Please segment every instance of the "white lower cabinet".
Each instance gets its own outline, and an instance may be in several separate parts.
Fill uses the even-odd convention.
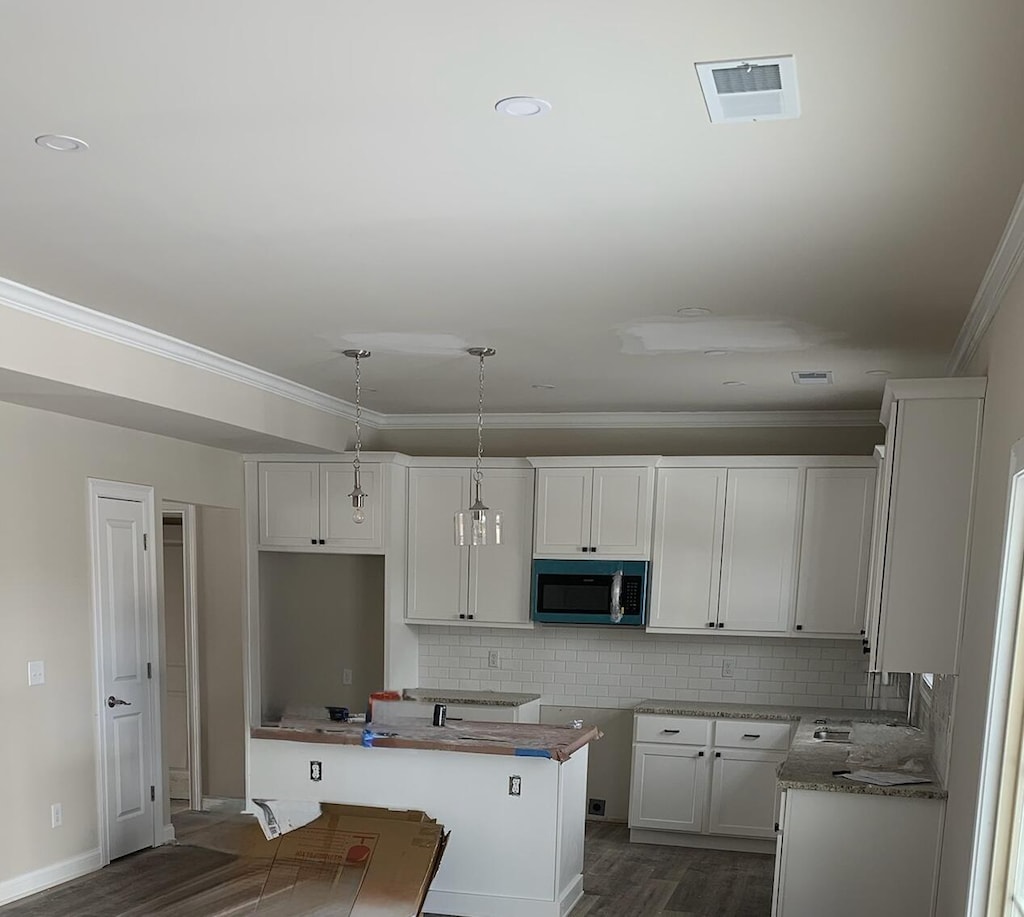
[[[710,720],[663,715],[643,714],[635,716],[629,819],[630,829],[765,840],[774,838],[779,808],[776,774],[779,765],[785,760],[792,735],[792,725],[785,721]]]
[[[707,788],[706,749],[693,746],[660,745],[651,743],[634,745],[629,823],[633,827],[672,831],[699,832],[703,829]]]
[[[945,804],[943,800],[788,789],[783,795],[781,832],[778,839],[773,917],[864,917],[925,917],[935,912],[936,870]]]

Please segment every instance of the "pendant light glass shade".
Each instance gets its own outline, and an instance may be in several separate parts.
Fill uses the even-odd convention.
[[[479,379],[477,437],[478,445],[475,469],[473,474],[474,488],[474,502],[467,508],[456,513],[454,519],[454,537],[456,546],[475,546],[498,545],[502,544],[502,515],[500,511],[492,509],[485,504],[482,498],[483,416],[484,374],[484,361],[486,357],[494,355],[496,351],[491,348],[472,348],[467,352],[479,358]]]
[[[352,509],[352,519],[355,524],[363,524],[366,518],[365,508],[366,492],[362,489],[360,477],[361,447],[361,360],[372,356],[370,351],[358,349],[350,349],[342,352],[342,354],[355,360],[355,442],[354,446],[355,456],[353,463],[353,490],[349,493]]]

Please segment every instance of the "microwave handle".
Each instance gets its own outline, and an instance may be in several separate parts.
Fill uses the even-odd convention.
[[[613,622],[618,623],[621,619],[623,614],[623,610],[621,602],[623,571],[620,569],[613,575],[611,584],[609,613]]]

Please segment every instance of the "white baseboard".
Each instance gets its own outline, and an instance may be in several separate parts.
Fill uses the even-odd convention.
[[[176,841],[176,836],[173,824],[166,824],[163,828],[163,844],[174,844]]]
[[[630,843],[662,845],[757,853],[776,853],[776,839],[763,839],[704,835],[646,829],[630,829]]]
[[[567,887],[559,901],[480,895],[476,894],[430,890],[427,895],[423,912],[449,915],[453,917],[474,917],[485,914],[489,917],[565,917],[583,896],[583,878],[581,874]]]
[[[202,810],[208,812],[212,812],[228,814],[238,814],[242,813],[245,807],[245,800],[239,798],[217,797],[208,797],[204,796],[202,799]]]
[[[97,870],[102,867],[101,852],[98,847],[85,853],[7,880],[0,882],[0,906],[46,889]]]

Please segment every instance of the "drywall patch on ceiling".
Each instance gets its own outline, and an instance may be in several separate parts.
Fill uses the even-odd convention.
[[[378,354],[388,353],[424,356],[442,356],[463,355],[473,344],[456,335],[440,333],[402,332],[359,332],[328,338],[333,349],[355,348],[368,350]]]
[[[634,355],[655,355],[661,353],[704,353],[709,350],[756,353],[801,351],[821,345],[830,339],[830,335],[812,326],[788,320],[750,317],[710,317],[684,320],[659,318],[635,323],[616,329],[622,341],[622,353]]]

